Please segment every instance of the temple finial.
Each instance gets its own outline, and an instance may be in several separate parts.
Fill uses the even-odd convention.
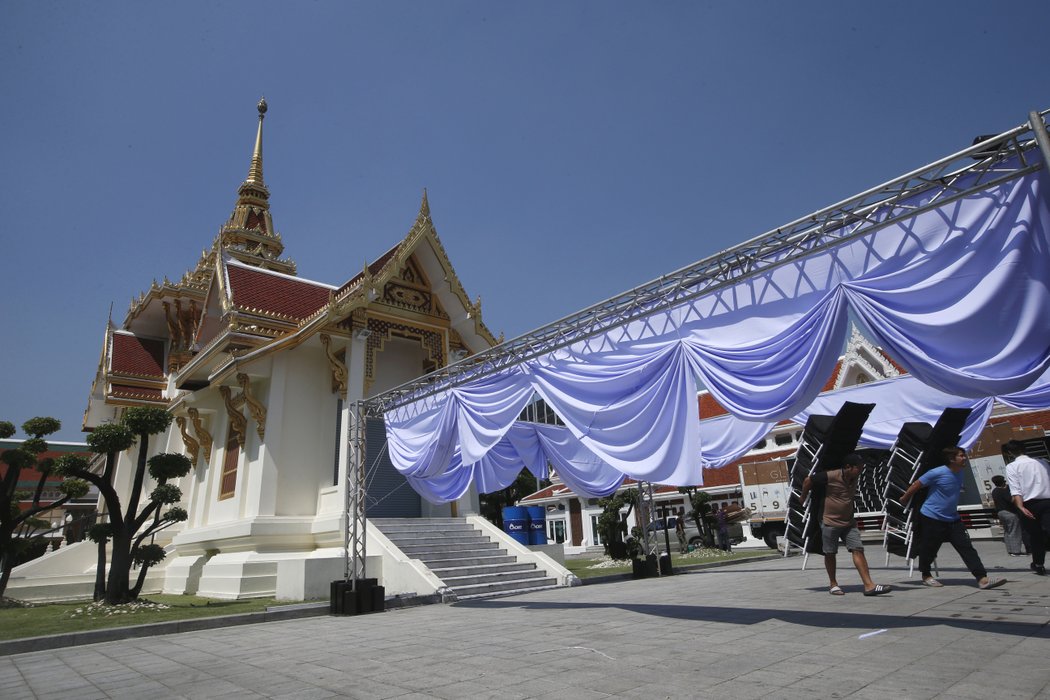
[[[430,214],[427,192],[426,188],[424,188],[420,207],[420,215],[429,218]]]
[[[264,97],[258,102],[257,107],[259,114],[259,120],[257,132],[257,136],[246,183],[264,185],[263,176],[263,121],[268,107]]]

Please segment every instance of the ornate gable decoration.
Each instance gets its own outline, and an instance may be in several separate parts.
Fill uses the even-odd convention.
[[[397,308],[415,312],[447,320],[448,316],[441,307],[431,290],[430,284],[414,257],[410,257],[399,270],[396,276],[385,285],[381,298],[382,303]]]
[[[902,372],[889,357],[869,340],[854,326],[844,354],[839,364],[838,374],[835,378],[833,388],[836,389],[899,376]]]

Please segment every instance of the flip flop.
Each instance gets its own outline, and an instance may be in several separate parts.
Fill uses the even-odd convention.
[[[829,591],[830,595],[839,596],[845,595],[844,591],[840,587],[836,585],[831,587]]]
[[[982,590],[986,590],[994,588],[1001,586],[1008,581],[1004,578],[1000,578],[998,579],[990,579],[984,584],[979,584],[979,588]]]
[[[944,587],[942,583],[931,577],[927,579],[923,579],[922,583],[924,586],[937,588]]]
[[[875,596],[888,593],[892,591],[892,587],[888,585],[877,584],[873,589],[864,591],[864,596]]]

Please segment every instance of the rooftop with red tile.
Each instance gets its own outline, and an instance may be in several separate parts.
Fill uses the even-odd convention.
[[[157,378],[163,378],[165,374],[163,367],[164,349],[163,341],[146,338],[141,338],[129,333],[121,332],[114,332],[113,337],[113,345],[110,372],[130,376]]]
[[[298,321],[310,316],[328,302],[332,287],[321,283],[305,280],[244,265],[231,261],[226,261],[226,269],[230,295],[233,303],[238,309],[251,312],[258,312]]]

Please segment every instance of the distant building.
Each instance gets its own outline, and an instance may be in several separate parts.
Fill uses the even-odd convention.
[[[85,496],[69,501],[58,507],[40,513],[37,519],[48,522],[48,527],[24,531],[21,536],[41,537],[47,544],[33,553],[38,556],[48,549],[55,549],[64,544],[75,543],[84,539],[87,528],[94,524],[97,513],[96,508],[99,496],[98,490],[93,485]],[[17,490],[25,492],[27,497],[19,501],[19,509],[23,512],[31,508],[34,495],[40,481],[41,473],[35,469],[21,469]],[[79,454],[89,458],[93,456],[85,443],[48,441],[49,449],[38,456],[38,461],[57,458],[65,454]],[[63,497],[56,487],[64,480],[60,477],[48,476],[45,480],[40,500],[40,505],[49,505]],[[0,452],[17,448],[22,444],[22,440],[2,439],[0,443]],[[0,461],[0,478],[6,476],[8,466]]]

